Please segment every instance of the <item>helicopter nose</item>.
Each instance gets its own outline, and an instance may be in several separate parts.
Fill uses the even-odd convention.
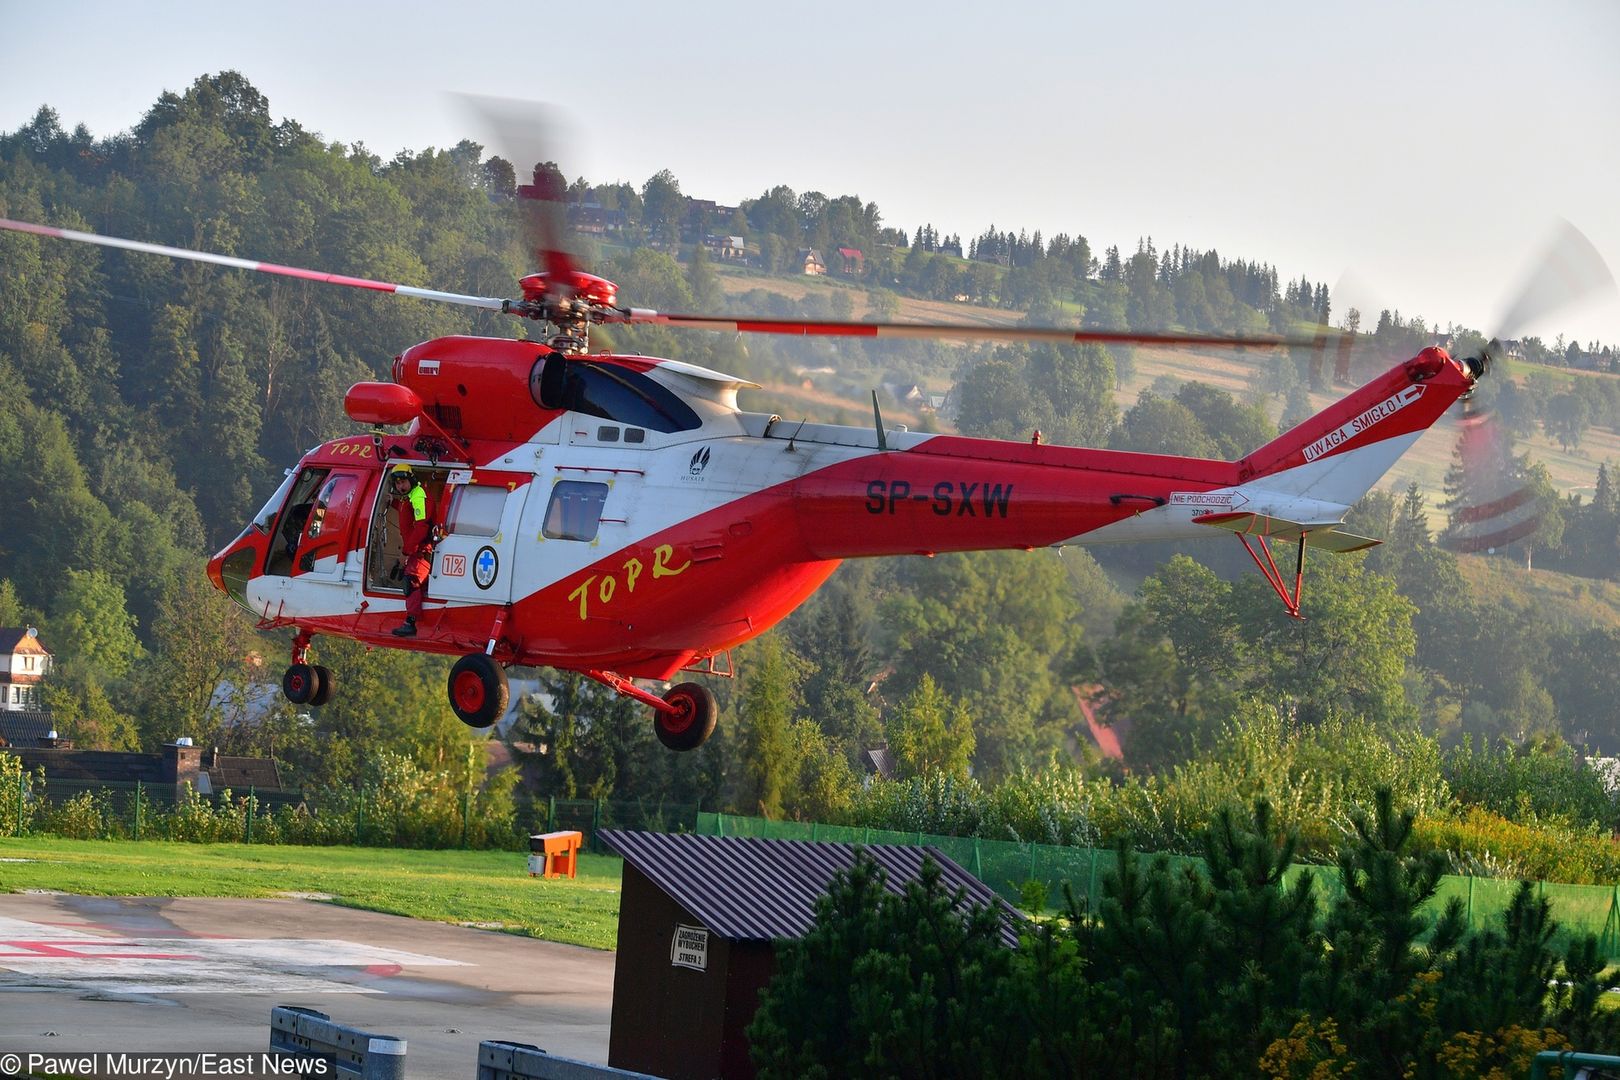
[[[245,609],[251,610],[245,596],[246,587],[260,561],[264,543],[259,533],[250,527],[238,538],[214,555],[207,564],[207,575],[212,584]]]
[[[222,574],[222,566],[228,550],[227,549],[215,554],[208,562],[206,572],[209,579],[216,589],[224,592],[226,589]]]

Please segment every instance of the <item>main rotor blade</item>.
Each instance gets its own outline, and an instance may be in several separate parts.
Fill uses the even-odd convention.
[[[1539,260],[1535,262],[1513,300],[1508,304],[1496,336],[1503,339],[1518,338],[1527,328],[1578,301],[1605,289],[1613,292],[1616,288],[1615,278],[1600,253],[1586,236],[1570,222],[1563,221],[1553,234]]]
[[[562,141],[556,133],[562,123],[556,111],[543,103],[510,98],[458,93],[451,95],[466,115],[485,130],[493,145],[488,149],[507,159],[514,167],[523,226],[541,270],[562,280],[578,269],[578,261],[570,248],[566,218],[567,193],[565,180],[555,165],[556,148]]]
[[[1341,336],[1337,333],[1310,336],[1258,335],[1227,335],[1188,333],[1085,330],[1043,327],[924,323],[882,323],[767,319],[669,314],[646,309],[630,308],[604,318],[604,322],[643,325],[658,325],[705,330],[807,336],[825,336],[900,339],[937,339],[971,341],[1041,341],[1068,344],[1195,346],[1242,347],[1322,347]]]
[[[503,311],[507,301],[497,298],[463,295],[312,270],[136,241],[0,218],[0,229],[33,234],[137,252],[161,255],[184,260],[200,262],[330,284],[385,292],[427,300],[498,311]]]

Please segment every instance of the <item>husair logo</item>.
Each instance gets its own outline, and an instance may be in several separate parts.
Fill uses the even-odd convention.
[[[709,463],[711,455],[711,449],[707,445],[692,455],[689,467],[689,474],[695,477],[701,475]]]

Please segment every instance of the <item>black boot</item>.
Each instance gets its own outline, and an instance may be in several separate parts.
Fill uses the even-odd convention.
[[[416,625],[414,617],[407,617],[404,623],[392,631],[393,635],[399,637],[414,637],[417,633]]]

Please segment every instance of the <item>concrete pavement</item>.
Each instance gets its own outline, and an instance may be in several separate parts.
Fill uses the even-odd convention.
[[[103,1051],[262,1050],[267,1047],[270,1008],[296,1004],[328,1013],[332,1021],[407,1040],[406,1072],[413,1078],[463,1078],[475,1075],[477,1043],[500,1038],[533,1044],[555,1054],[604,1064],[607,1060],[614,954],[498,933],[349,909],[307,899],[106,898],[55,894],[0,894],[0,1051]]]

